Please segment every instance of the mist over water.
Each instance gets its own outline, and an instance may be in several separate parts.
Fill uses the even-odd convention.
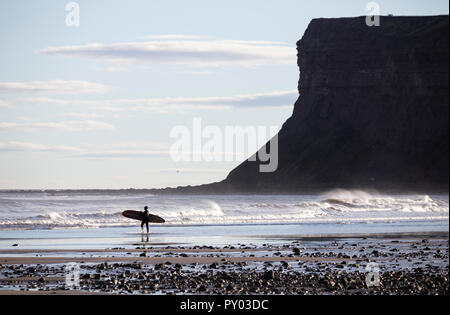
[[[121,211],[129,209],[142,210],[145,205],[149,206],[150,212],[161,216],[166,219],[166,225],[203,225],[270,224],[305,223],[329,223],[340,224],[437,220],[449,220],[449,195],[386,195],[362,191],[334,190],[320,195],[213,195],[194,196],[182,195],[157,195],[133,193],[98,191],[94,193],[78,192],[0,192],[0,230],[23,229],[88,228],[93,228],[135,225],[139,223],[121,216]]]

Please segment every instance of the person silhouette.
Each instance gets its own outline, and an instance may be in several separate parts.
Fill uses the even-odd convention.
[[[144,210],[142,213],[141,228],[142,233],[143,231],[144,224],[146,225],[147,235],[149,232],[149,224],[148,217],[149,213],[148,210],[148,206],[146,206],[145,205]]]

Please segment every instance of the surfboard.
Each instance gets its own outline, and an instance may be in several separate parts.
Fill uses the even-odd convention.
[[[137,220],[142,221],[144,220],[144,214],[142,211],[130,210],[126,210],[122,212],[122,215],[128,218]],[[165,220],[157,215],[149,214],[147,219],[149,223],[165,223]]]

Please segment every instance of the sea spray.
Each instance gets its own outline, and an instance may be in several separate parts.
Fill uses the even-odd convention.
[[[172,195],[129,194],[117,192],[113,194],[109,193],[84,194],[79,192],[60,192],[57,196],[44,193],[28,193],[0,192],[0,229],[42,229],[65,228],[85,228],[133,226],[138,223],[122,216],[121,212],[126,209],[142,210],[143,205],[148,205],[151,212],[166,219],[165,225],[197,225],[206,224],[211,225],[246,224],[331,223],[373,222],[390,222],[412,220],[444,220],[449,218],[449,206],[448,195],[433,196],[429,195],[387,195],[374,192],[335,190],[321,195],[222,195],[206,196]]]

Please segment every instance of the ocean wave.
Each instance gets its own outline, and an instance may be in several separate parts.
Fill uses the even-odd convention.
[[[0,229],[42,229],[65,228],[90,228],[139,225],[138,221],[126,218],[121,215],[122,210],[136,208],[137,204],[142,206],[148,204],[152,213],[165,218],[167,225],[187,225],[210,224],[224,225],[231,224],[313,223],[385,222],[412,220],[443,220],[448,219],[449,207],[448,196],[410,195],[397,196],[359,191],[335,190],[319,196],[161,196],[134,196],[132,200],[126,195],[108,199],[104,196],[94,201],[89,197],[76,200],[70,196],[68,198],[50,202],[46,200],[36,201],[31,195],[29,200],[23,193],[19,196],[10,195],[8,201],[0,203]],[[9,202],[15,198],[21,202]],[[3,192],[1,198],[5,197]]]

